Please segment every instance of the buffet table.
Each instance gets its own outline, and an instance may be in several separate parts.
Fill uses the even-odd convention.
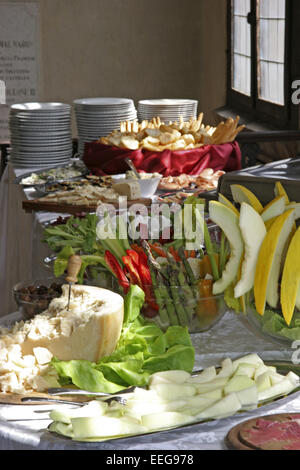
[[[21,450],[103,450],[116,452],[126,450],[128,455],[132,451],[144,450],[151,451],[227,450],[224,439],[232,427],[246,420],[263,415],[290,412],[300,412],[300,391],[289,397],[251,412],[247,412],[224,419],[191,426],[171,431],[166,431],[144,436],[112,440],[100,443],[90,443],[76,442],[51,433],[46,429],[50,422],[47,418],[47,411],[63,405],[44,404],[40,405],[0,405],[0,449]],[[228,312],[218,324],[207,333],[192,335],[192,339],[196,354],[195,370],[218,364],[225,357],[236,358],[252,352],[257,352],[263,360],[291,361],[292,352],[256,336],[246,329],[235,314]],[[18,318],[18,314],[16,313],[1,319],[1,324],[6,324]]]
[[[0,450],[86,450],[129,451],[145,450],[152,451],[222,450],[227,449],[225,438],[229,430],[237,424],[253,417],[284,412],[298,412],[300,408],[300,391],[288,397],[253,411],[242,413],[226,419],[208,422],[170,431],[165,431],[143,436],[112,440],[100,443],[86,443],[73,441],[48,432],[47,427],[50,423],[47,412],[60,405],[50,403],[45,405],[16,405],[0,404]],[[1,326],[9,325],[19,319],[18,312],[14,313],[15,305],[11,290],[14,284],[22,280],[43,278],[47,276],[47,271],[43,263],[44,258],[50,254],[46,244],[42,244],[43,223],[64,214],[46,213],[25,213],[22,207],[24,192],[22,187],[14,183],[16,177],[26,170],[16,170],[8,163],[0,184],[0,205],[2,220],[0,228],[0,293],[1,297],[0,320]],[[226,356],[234,359],[250,353],[258,353],[263,360],[276,361],[292,361],[292,351],[255,335],[244,326],[237,315],[229,311],[209,332],[191,335],[196,354],[195,370],[219,364]],[[32,198],[30,190],[25,190],[26,198]]]

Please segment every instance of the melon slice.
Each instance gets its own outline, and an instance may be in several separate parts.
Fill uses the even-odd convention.
[[[280,196],[284,196],[285,200],[285,204],[288,205],[290,201],[285,189],[284,188],[281,182],[280,183],[279,181],[275,183],[275,191],[274,189],[275,195],[276,197]]]
[[[238,399],[237,395],[235,393],[231,393],[225,397],[206,409],[199,413],[196,418],[200,420],[205,419],[214,419],[223,418],[231,415],[235,413],[240,410],[242,405]]]
[[[283,196],[279,196],[274,199],[266,206],[265,207],[261,214],[262,219],[266,222],[271,219],[280,215],[285,211],[286,205],[285,197]]]
[[[219,202],[225,205],[231,209],[235,212],[237,216],[239,216],[239,212],[237,208],[228,200],[224,195],[220,193],[218,197]]]
[[[209,206],[209,215],[212,221],[218,225],[224,233],[230,245],[230,255],[223,271],[220,279],[213,283],[213,294],[216,295],[223,293],[229,285],[233,283],[237,277],[244,250],[244,245],[239,225],[239,216],[231,209],[222,203],[215,201],[210,201]]]
[[[290,324],[292,320],[296,304],[300,285],[300,266],[299,262],[300,256],[300,227],[294,235],[290,244],[288,250],[284,266],[281,284],[281,301],[282,313],[288,326]]]
[[[241,204],[245,202],[252,206],[258,213],[262,213],[263,209],[262,205],[254,193],[244,186],[235,184],[236,185],[231,185],[231,190],[233,198],[233,200],[237,203]]]
[[[234,289],[234,294],[236,298],[239,298],[248,292],[253,288],[254,284],[255,273],[256,265],[260,249],[267,232],[264,222],[262,218],[253,207],[246,203],[242,203],[240,213],[239,225],[244,243],[244,258],[241,267],[241,275],[239,280]]]
[[[282,258],[286,245],[291,233],[294,223],[294,211],[290,210],[279,216],[270,229],[265,238],[262,244],[257,263],[254,284],[254,295],[256,308],[259,314],[263,316],[267,302],[272,309],[277,307],[279,299],[279,277],[281,273],[282,262]]]

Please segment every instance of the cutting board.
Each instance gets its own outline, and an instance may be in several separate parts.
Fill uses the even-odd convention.
[[[230,430],[225,439],[225,442],[228,448],[232,450],[272,450],[274,451],[285,450],[284,447],[292,443],[288,439],[280,441],[273,439],[266,443],[262,443],[260,446],[252,443],[250,432],[256,428],[258,419],[274,422],[281,423],[291,422],[294,419],[300,419],[300,413],[285,413],[277,414],[257,417],[241,423]],[[300,436],[299,438],[299,449],[300,451]]]
[[[60,203],[51,201],[43,200],[43,198],[38,199],[28,200],[22,202],[23,209],[27,212],[40,212],[38,211],[60,213],[77,214],[83,212],[96,212],[97,208],[97,205],[76,205],[64,203]],[[151,198],[141,198],[136,200],[127,200],[127,207],[131,207],[135,204],[140,204],[145,206],[149,206],[153,203]],[[119,206],[119,202],[113,202],[103,199],[102,198],[102,203],[106,204],[110,204],[118,208]]]

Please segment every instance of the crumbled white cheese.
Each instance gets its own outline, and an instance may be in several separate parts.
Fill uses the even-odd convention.
[[[115,315],[114,326],[118,328],[114,333],[112,328],[109,333],[116,335],[116,331],[120,330],[123,318],[123,299],[119,296],[121,300],[120,306],[114,312],[113,301],[106,298],[106,304],[101,298],[100,289],[80,287],[72,288],[70,304],[68,309],[68,286],[64,285],[62,296],[52,300],[47,310],[27,321],[16,322],[11,329],[1,329],[0,336],[0,392],[25,393],[33,390],[42,391],[52,386],[59,386],[55,370],[48,365],[53,355],[50,350],[53,346],[53,342],[58,345],[56,350],[70,350],[70,338],[75,330],[85,326],[101,309],[101,315],[110,321],[110,314]],[[80,338],[77,349],[82,347],[82,340]],[[98,346],[99,336],[95,340]],[[118,335],[113,339],[116,343]],[[90,347],[89,342],[87,337],[87,346]],[[112,296],[118,295],[111,292]]]

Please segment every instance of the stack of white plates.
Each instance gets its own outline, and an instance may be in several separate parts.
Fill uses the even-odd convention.
[[[73,148],[71,126],[71,105],[60,103],[22,103],[12,105],[10,109],[10,115],[9,119],[11,146],[10,161],[16,166],[22,168],[37,168],[68,163],[72,157]]]
[[[186,122],[191,118],[196,118],[197,116],[198,101],[194,100],[184,99],[153,99],[149,100],[142,100],[138,102],[138,115],[139,121],[150,120],[154,117],[160,117],[163,122],[167,123],[171,121],[178,121],[181,116]]]
[[[118,98],[88,98],[86,99],[78,99],[74,101],[74,108],[76,119],[78,135],[78,153],[82,156],[84,149],[85,143],[97,140],[101,137],[106,136],[116,129],[119,129],[121,121],[132,121],[137,119],[137,112],[132,99]]]

